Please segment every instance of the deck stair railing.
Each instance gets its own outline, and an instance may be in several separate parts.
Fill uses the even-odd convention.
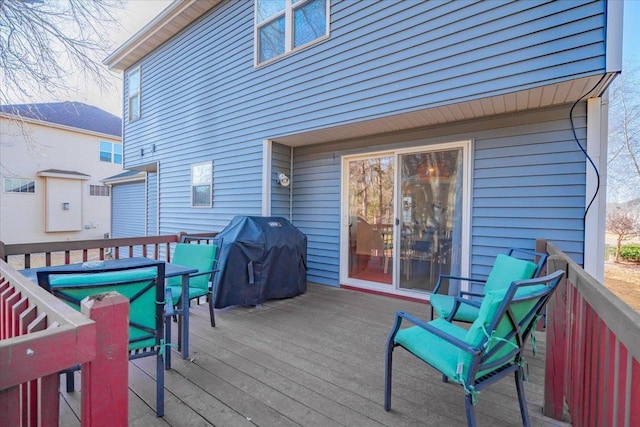
[[[537,249],[545,251],[551,255],[547,271],[566,270],[566,286],[557,290],[555,297],[555,304],[548,307],[544,414],[556,419],[562,419],[564,404],[568,407],[572,423],[577,426],[640,426],[640,314],[611,292],[550,242],[537,240]]]

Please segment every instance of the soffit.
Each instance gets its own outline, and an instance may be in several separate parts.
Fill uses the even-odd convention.
[[[434,107],[388,117],[379,118],[291,135],[268,138],[275,142],[290,146],[303,146],[336,141],[341,141],[426,127],[502,114],[511,113],[563,104],[572,103],[583,97],[601,95],[616,75],[611,74],[606,76],[598,75],[506,94]]]
[[[138,32],[106,58],[103,62],[111,70],[123,71],[136,63],[177,34],[201,16],[219,4],[223,0],[175,0],[169,6]]]

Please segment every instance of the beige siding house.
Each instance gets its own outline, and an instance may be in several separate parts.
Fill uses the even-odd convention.
[[[74,102],[27,105],[0,106],[0,240],[6,243],[22,243],[103,238],[111,229],[110,188],[102,183],[103,179],[122,172],[121,119],[98,108]]]

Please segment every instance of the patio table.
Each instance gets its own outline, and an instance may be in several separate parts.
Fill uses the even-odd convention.
[[[155,260],[143,257],[134,257],[130,258],[125,258],[101,261],[96,261],[95,267],[91,265],[92,262],[35,268],[20,270],[19,272],[28,279],[37,284],[38,282],[37,275],[37,271],[76,270],[80,273],[86,273],[95,270],[106,271],[113,269],[127,267],[133,267],[151,262],[163,262],[160,260]],[[165,262],[165,278],[180,276],[182,277],[182,287],[181,306],[175,310],[176,314],[182,317],[181,325],[179,327],[179,338],[180,348],[183,359],[188,359],[189,305],[188,291],[189,285],[189,278],[190,274],[197,273],[197,269],[191,268],[176,264]],[[166,351],[168,360],[170,356],[170,352]]]

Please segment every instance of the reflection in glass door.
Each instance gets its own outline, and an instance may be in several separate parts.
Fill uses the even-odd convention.
[[[348,214],[349,228],[348,277],[350,278],[383,284],[391,284],[393,276],[393,259],[392,254],[393,244],[394,186],[394,156],[381,156],[364,159],[349,160],[347,164],[348,172]]]
[[[447,274],[451,271],[458,271],[460,260],[460,254],[462,219],[463,152],[462,147],[448,150],[403,154],[399,156],[400,180],[400,189],[399,230],[400,234],[399,257],[399,289],[419,291],[432,291],[440,273]]]

